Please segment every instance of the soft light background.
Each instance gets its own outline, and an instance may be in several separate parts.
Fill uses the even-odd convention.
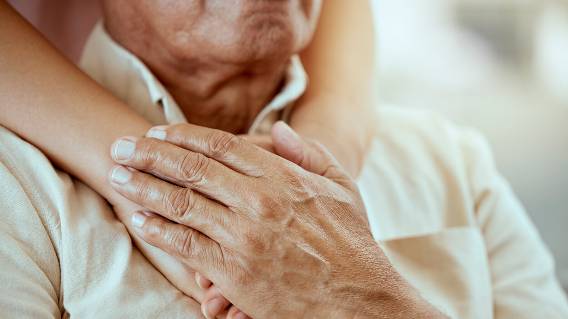
[[[492,145],[500,171],[505,175],[524,204],[557,259],[557,272],[565,288],[568,288],[568,1],[535,0],[379,0],[375,4],[378,29],[380,73],[379,94],[381,101],[403,107],[430,109],[443,113],[458,123],[474,127],[484,133]]]
[[[379,0],[373,2],[375,8],[379,46],[380,79],[378,89],[381,102],[409,108],[431,109],[442,113],[459,123],[475,127],[487,136],[494,149],[499,168],[508,179],[528,210],[557,259],[559,278],[568,289],[568,2],[559,0]],[[97,0],[12,0],[11,2],[59,48],[74,61],[78,58],[86,35],[101,13]]]

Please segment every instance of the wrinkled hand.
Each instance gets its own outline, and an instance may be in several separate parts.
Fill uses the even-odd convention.
[[[205,277],[196,272],[187,265],[178,260],[174,257],[157,248],[150,245],[141,239],[135,232],[131,220],[133,212],[144,210],[144,207],[134,203],[125,198],[111,203],[114,211],[118,219],[125,225],[137,247],[154,266],[175,286],[187,296],[201,304],[202,313],[208,318],[224,318],[224,313],[227,313],[227,319],[244,319],[249,318],[237,308],[229,305],[230,303],[212,283]],[[277,142],[282,155],[287,156],[289,160],[296,161],[303,156],[302,151],[297,145],[292,144],[285,140],[277,138]],[[243,138],[250,142],[271,152],[275,152],[274,144],[271,135],[242,135]]]
[[[271,135],[239,135],[245,140],[270,152],[280,156],[298,165],[304,169],[317,174],[317,168],[325,163],[319,164],[323,160],[318,153],[306,147],[300,137],[281,123],[277,123],[274,128]],[[202,301],[202,309],[207,318],[213,318],[221,314],[223,309],[226,309],[230,303],[222,294],[220,290],[211,283],[210,280],[196,272],[195,275],[196,281],[200,287],[207,290]],[[247,316],[234,306],[230,306],[228,312],[227,318],[247,319]]]
[[[207,278],[197,273],[190,267],[163,251],[144,242],[135,232],[131,220],[132,214],[145,208],[126,199],[115,201],[111,203],[118,219],[125,225],[137,247],[154,266],[175,286],[187,296],[200,303],[203,314],[208,318],[223,318],[225,312],[228,319],[244,319],[249,318],[237,308],[233,306]],[[242,135],[241,137],[254,144],[269,151],[285,157],[289,160],[299,164],[303,162],[307,164],[311,161],[301,161],[305,154],[298,144],[284,138],[282,134],[276,134],[275,139],[280,154],[276,153],[272,135]],[[303,166],[309,170],[310,166]],[[114,157],[115,152],[111,151]]]
[[[295,138],[290,139],[288,134],[289,130],[284,126],[277,124],[272,135],[240,135],[241,138],[259,147],[284,158],[299,165],[303,168],[309,171],[313,170],[311,163],[315,163],[319,158],[309,159],[310,156],[317,155],[306,151],[298,136],[294,136]],[[220,315],[228,308],[227,315],[227,319],[247,319],[249,317],[232,304],[224,297],[219,289],[207,278],[196,272],[195,279],[199,287],[207,291],[201,301],[202,311],[207,318],[214,318]]]
[[[231,302],[255,318],[305,317],[318,318],[373,317],[434,317],[439,314],[423,301],[396,272],[370,234],[364,216],[364,207],[354,183],[327,152],[316,144],[309,145],[321,160],[307,164],[315,174],[227,133],[191,125],[178,125],[153,129],[148,135],[155,138],[127,139],[135,144],[130,155],[123,152],[115,160],[134,169],[116,167],[112,173],[113,186],[119,193],[164,217],[148,213],[135,214],[132,221],[139,236],[149,243],[175,256],[210,279]]]

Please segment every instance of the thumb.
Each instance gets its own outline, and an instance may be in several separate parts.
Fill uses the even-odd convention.
[[[274,150],[271,136],[265,135],[239,135],[240,137],[244,139],[248,142],[253,144],[270,152],[272,153],[276,152]]]
[[[344,178],[343,170],[330,152],[323,146],[316,142],[305,140],[301,137],[289,126],[284,122],[280,121],[275,123],[272,129],[272,137],[274,149],[276,154],[296,164],[306,170],[315,174],[327,177],[333,179],[340,177]]]

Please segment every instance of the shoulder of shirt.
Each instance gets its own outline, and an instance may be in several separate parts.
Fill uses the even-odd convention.
[[[34,196],[41,193],[40,189],[49,190],[64,189],[64,184],[68,183],[70,176],[56,169],[48,158],[37,148],[9,130],[0,126],[0,163],[0,167],[4,177],[11,176],[20,184],[23,191]]]
[[[479,131],[471,127],[456,124],[441,114],[428,110],[402,108],[395,106],[386,106],[379,109],[376,116],[375,125],[375,141],[388,144],[396,148],[401,153],[407,153],[408,155],[419,156],[423,159],[427,158],[434,159],[450,159],[457,165],[456,161],[466,162],[471,160],[482,161],[486,163],[493,163],[494,161],[488,141]]]
[[[0,162],[3,166],[3,170],[11,172],[11,175],[15,175],[15,171],[19,170],[31,162],[34,162],[38,157],[47,160],[43,154],[33,146],[22,139],[17,135],[11,131],[5,128],[0,126],[0,149],[2,150],[0,153]]]
[[[499,175],[490,145],[486,138],[477,130],[471,127],[459,125],[440,114],[430,110],[406,109],[394,106],[385,106],[378,111],[376,122],[376,133],[372,148],[379,148],[384,155],[397,162],[401,170],[413,171],[418,175],[427,175],[431,179],[443,179],[446,183],[451,177],[457,183],[468,186],[473,195],[487,181],[482,180]]]
[[[384,106],[377,113],[375,124],[375,137],[369,150],[366,161],[358,181],[359,188],[366,205],[374,235],[381,240],[435,233],[457,227],[476,227],[476,204],[484,190],[497,174],[489,146],[485,139],[474,129],[459,126],[435,112],[405,109],[400,107]],[[397,214],[384,213],[389,211]]]
[[[8,205],[13,208],[21,208],[32,207],[34,211],[20,212],[24,214],[37,214],[49,231],[54,243],[59,242],[56,235],[60,226],[60,218],[57,212],[61,209],[61,204],[65,202],[63,198],[65,192],[69,190],[71,180],[69,176],[57,170],[41,151],[12,132],[0,126],[0,182],[6,191],[0,192],[0,207]],[[22,219],[27,218],[22,215]]]

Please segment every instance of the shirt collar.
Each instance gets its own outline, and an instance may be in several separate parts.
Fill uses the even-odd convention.
[[[171,95],[143,62],[133,54],[113,40],[105,29],[103,23],[99,21],[92,32],[85,46],[80,63],[81,68],[94,79],[139,112],[154,124],[175,123],[187,122],[180,108]],[[284,84],[280,92],[262,109],[253,122],[249,130],[249,134],[258,134],[267,133],[273,123],[280,118],[286,119],[288,112],[279,112],[287,109],[305,92],[308,82],[307,75],[298,56],[292,56],[286,74]]]

